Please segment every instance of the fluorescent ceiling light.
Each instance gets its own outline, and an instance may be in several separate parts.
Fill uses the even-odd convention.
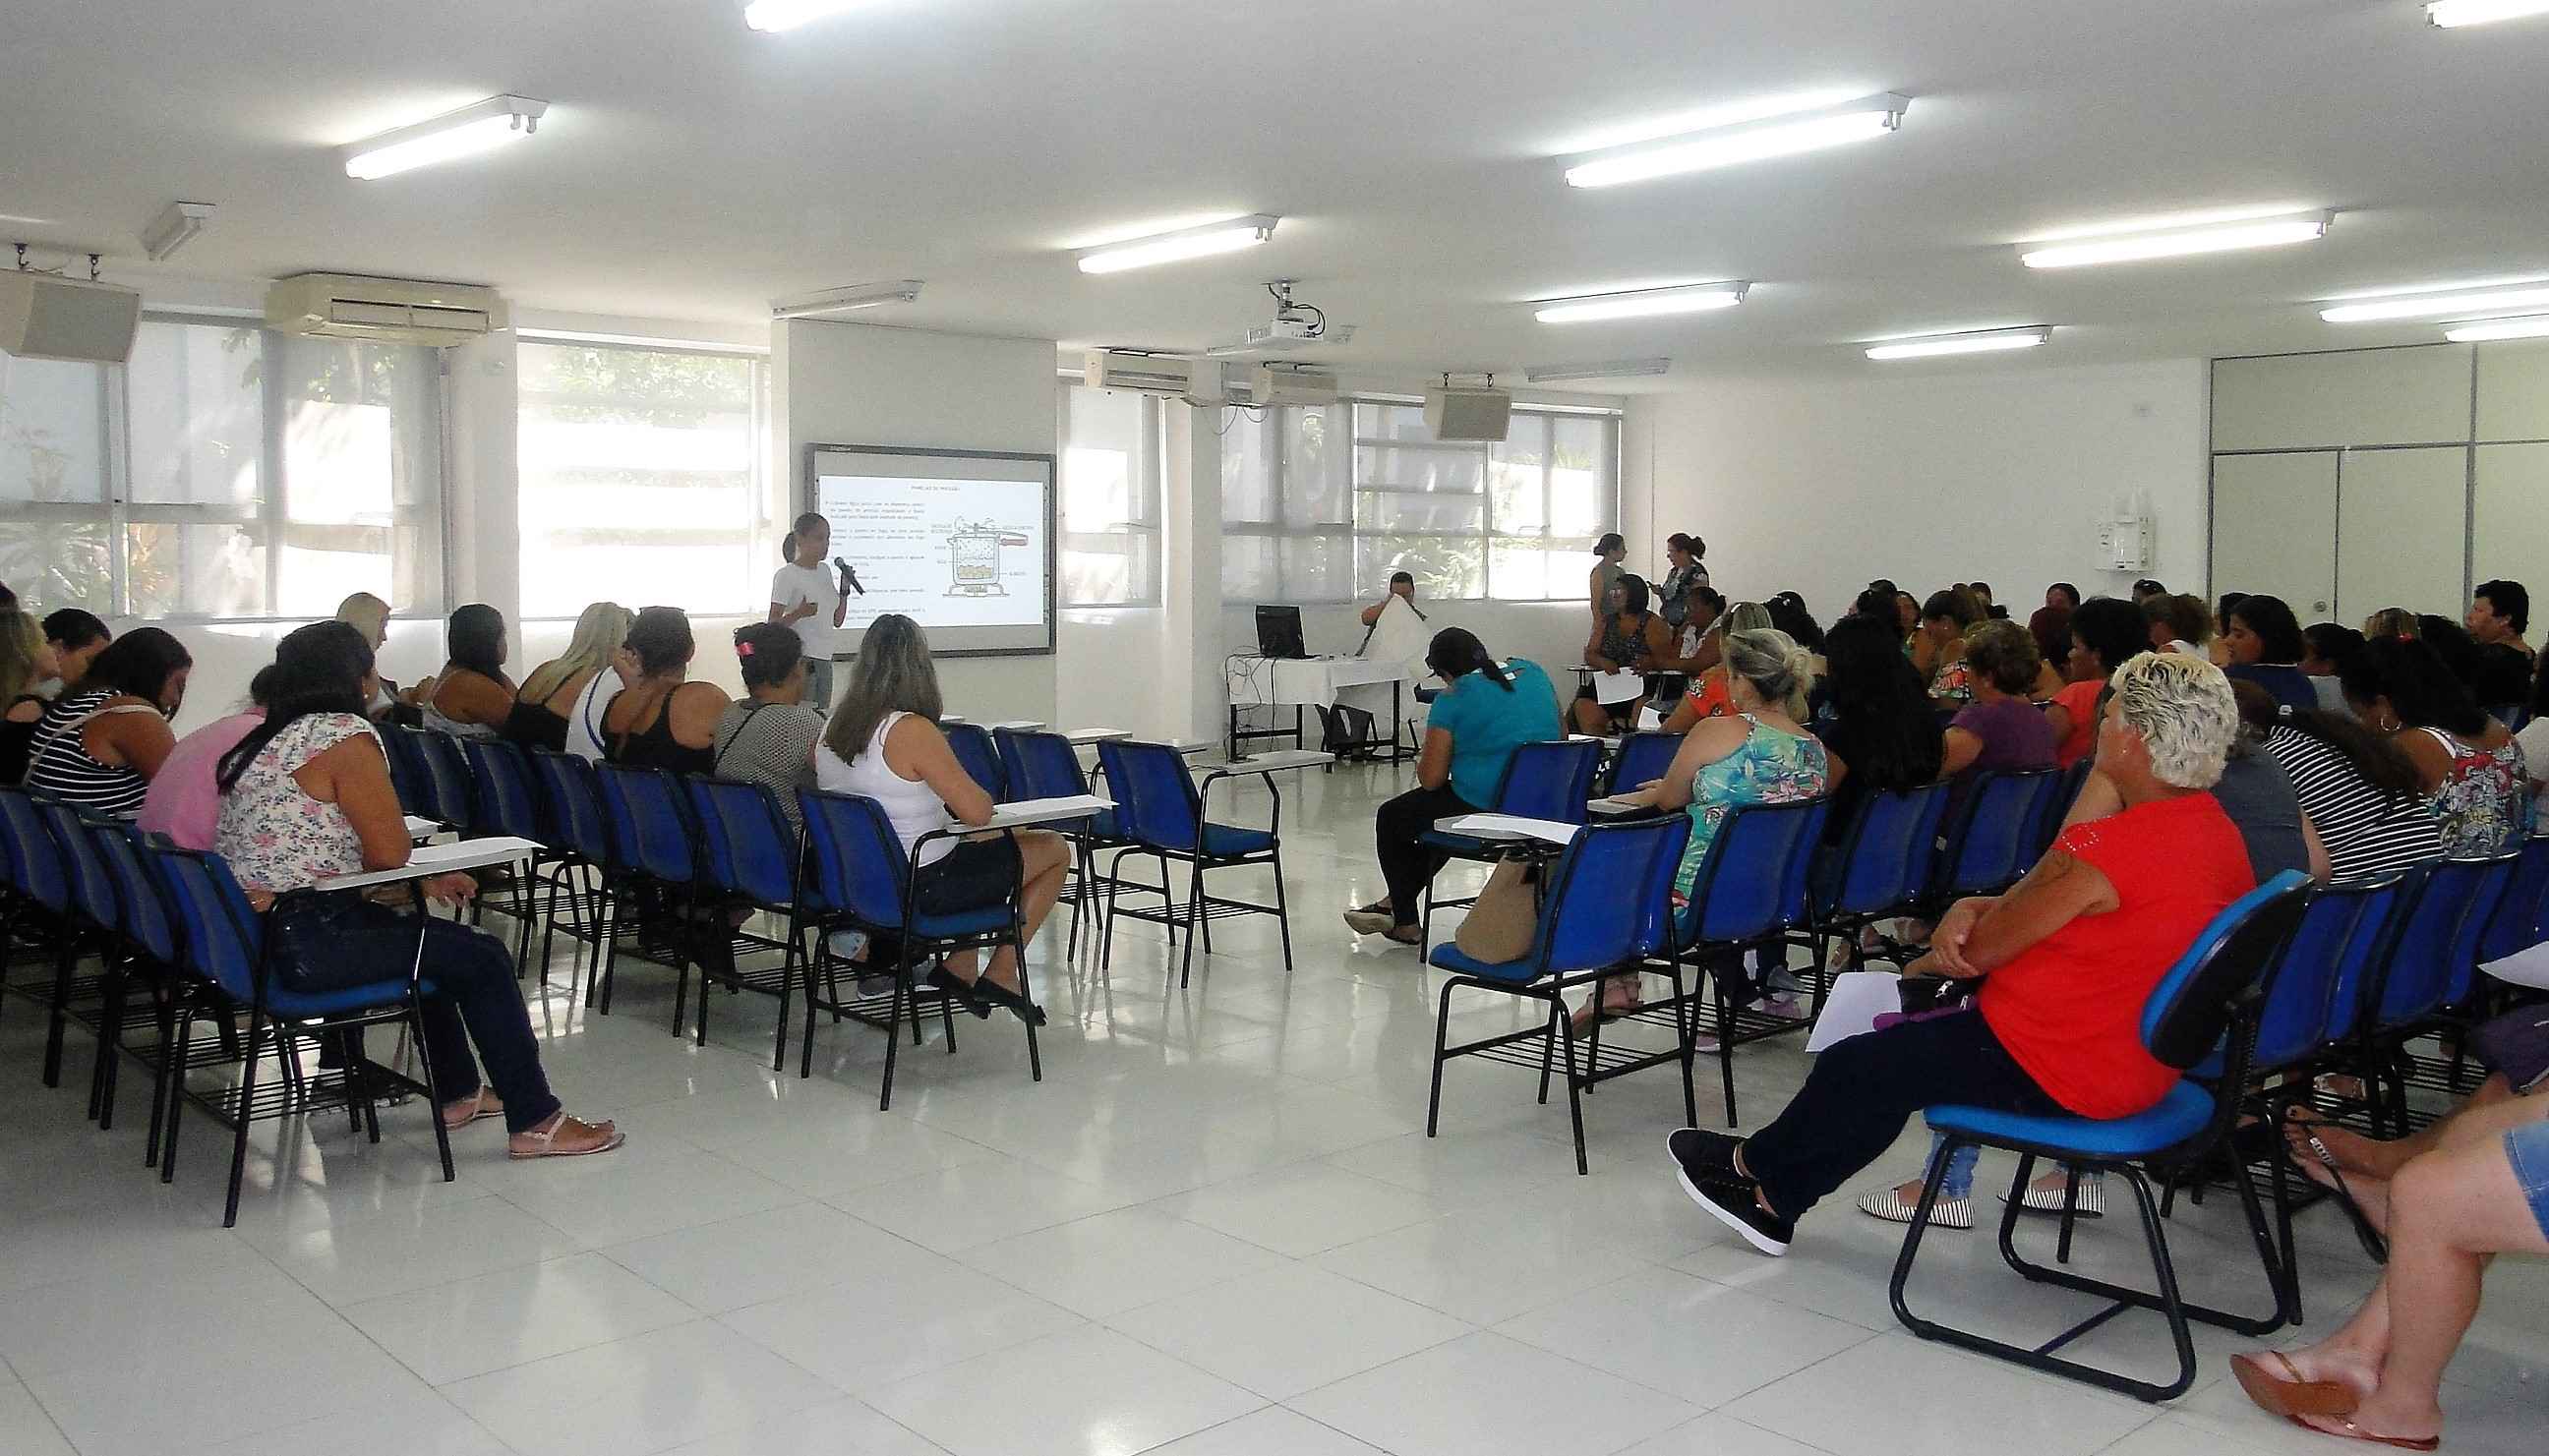
[[[787,300],[774,301],[771,312],[774,320],[807,318],[912,302],[917,299],[924,284],[919,279],[857,285]]]
[[[168,204],[144,230],[142,237],[146,254],[151,261],[165,261],[204,229],[216,209],[212,204],[178,201]]]
[[[400,129],[339,148],[347,176],[359,179],[375,179],[429,164],[485,151],[532,134],[549,105],[544,101],[504,94],[416,125]]]
[[[2456,28],[2513,19],[2549,14],[2549,0],[2431,0],[2425,7],[2429,22],[2439,28]]]
[[[1650,144],[1634,146],[1572,166],[1564,174],[1570,185],[1587,188],[1617,185],[1807,151],[1876,137],[1898,130],[1912,100],[1898,93],[1885,93],[1810,113],[1710,129]]]
[[[2030,268],[2053,268],[2123,262],[2275,246],[2314,240],[2325,235],[2335,214],[2323,211],[2303,215],[2110,236],[2023,249],[2021,259]]]
[[[765,33],[786,32],[859,7],[869,0],[753,0],[744,8],[743,17],[748,28]]]
[[[2477,342],[2509,339],[2549,337],[2549,314],[2531,317],[2500,319],[2456,325],[2445,330],[2446,339],[2453,342]]]
[[[1579,322],[1705,312],[1735,307],[1743,302],[1750,286],[1749,281],[1731,281],[1689,286],[1642,290],[1542,301],[1534,314],[1537,320],[1546,323]]]
[[[2048,342],[2052,327],[2039,325],[1893,339],[1866,346],[1865,356],[1872,360],[1891,360],[2027,349]]]
[[[2497,315],[2549,308],[2549,283],[2531,287],[2449,293],[2425,293],[2336,305],[2320,310],[2320,318],[2331,323],[2455,318]]]
[[[1077,265],[1085,273],[1103,274],[1241,250],[1268,241],[1280,219],[1271,215],[1254,215],[1117,243],[1084,252]]]
[[[1593,379],[1660,376],[1669,373],[1671,361],[1667,356],[1587,364],[1526,366],[1525,377],[1529,383],[1547,383]]]

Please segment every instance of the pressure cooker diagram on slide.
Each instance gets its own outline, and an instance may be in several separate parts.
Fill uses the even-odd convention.
[[[1008,594],[1002,581],[1002,549],[1031,544],[1029,535],[999,527],[987,520],[970,522],[959,518],[947,538],[950,573],[949,596],[996,596]]]

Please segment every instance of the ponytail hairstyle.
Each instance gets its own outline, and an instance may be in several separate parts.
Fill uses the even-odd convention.
[[[1472,672],[1480,673],[1508,692],[1514,690],[1511,676],[1500,666],[1476,636],[1465,629],[1454,627],[1439,631],[1430,642],[1425,661],[1428,669],[1450,683]]]
[[[329,620],[308,624],[286,635],[278,645],[275,663],[258,675],[267,711],[263,721],[218,762],[216,781],[221,793],[231,793],[248,767],[275,737],[304,715],[338,712],[361,719],[367,706],[362,684],[374,668],[374,652],[361,630],[343,621]]]
[[[1779,706],[1791,719],[1802,723],[1810,712],[1807,693],[1812,656],[1786,633],[1772,628],[1734,630],[1725,637],[1724,658],[1730,674],[1747,682],[1764,701]]]
[[[793,629],[776,623],[763,622],[745,625],[734,632],[733,641],[738,656],[741,679],[746,689],[776,687],[786,683],[803,659],[802,641]]]
[[[828,519],[819,512],[807,511],[797,517],[782,540],[783,562],[794,565],[797,542],[801,534],[810,533],[818,527],[828,529]]]

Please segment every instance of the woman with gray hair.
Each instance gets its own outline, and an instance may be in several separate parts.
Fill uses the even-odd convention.
[[[2124,807],[2111,817],[2068,827],[2030,874],[2007,894],[1958,900],[1935,931],[1931,950],[1905,973],[1982,981],[1970,1009],[1853,1037],[1827,1049],[1781,1116],[1747,1140],[1691,1128],[1672,1134],[1668,1145],[1678,1177],[1693,1200],[1763,1253],[1784,1254],[1799,1217],[1891,1147],[1912,1114],[1942,1103],[2105,1120],[2133,1116],[2158,1103],[2179,1078],[2144,1047],[2137,1030],[2144,1002],[2174,960],[2217,914],[2255,884],[2241,837],[2212,795],[2239,719],[2228,682],[2219,669],[2195,657],[2145,654],[2119,668],[2099,735],[2097,765],[2118,787]]]

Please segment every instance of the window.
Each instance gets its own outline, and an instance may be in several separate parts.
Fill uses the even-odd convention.
[[[767,365],[756,356],[572,342],[525,342],[518,347],[519,510],[522,614],[532,617],[573,617],[594,600],[676,605],[701,614],[761,614],[778,558],[766,514]]]
[[[1223,438],[1224,596],[1232,600],[1321,601],[1377,597],[1394,572],[1413,573],[1421,596],[1440,599],[1568,599],[1581,595],[1584,563],[1592,544],[1617,516],[1618,417],[1517,410],[1503,443],[1436,441],[1416,405],[1359,402],[1317,407],[1228,412]]]
[[[441,384],[439,362],[426,348],[290,336],[232,320],[153,318],[142,322],[130,362],[116,367],[0,358],[0,577],[45,610],[75,604],[103,614],[151,618],[245,619],[326,617],[350,592],[371,591],[410,612],[441,611]]]
[[[1061,545],[1062,600],[1068,606],[1156,603],[1160,593],[1161,539],[1159,517],[1165,444],[1163,411],[1157,397],[1126,392],[1109,392],[1075,386],[1061,390],[1059,432],[1061,443],[1060,487],[1063,539]]]

